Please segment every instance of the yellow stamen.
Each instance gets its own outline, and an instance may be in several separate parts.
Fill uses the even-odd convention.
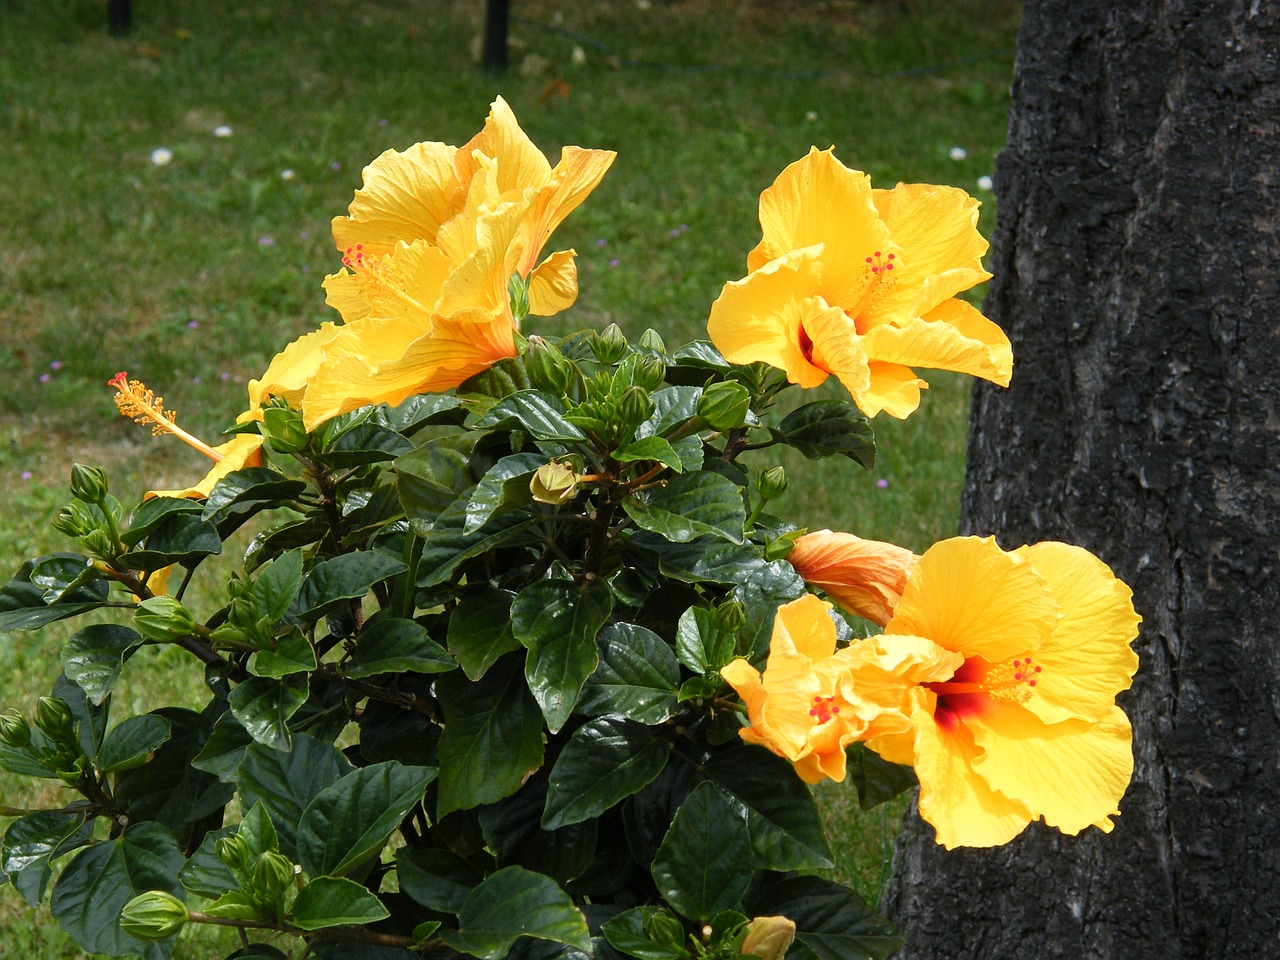
[[[412,308],[430,316],[430,310],[407,292],[405,282],[390,255],[386,254],[371,259],[364,254],[362,243],[345,250],[342,260],[343,265],[351,269],[357,279],[361,293],[371,304],[383,301],[398,299]]]
[[[167,433],[174,435],[216,462],[222,460],[222,455],[205,443],[176,425],[176,411],[165,410],[163,398],[157,396],[139,380],[129,380],[126,372],[121,371],[107,383],[116,390],[115,402],[122,415],[129,417],[139,424],[152,424],[152,433],[157,436]]]

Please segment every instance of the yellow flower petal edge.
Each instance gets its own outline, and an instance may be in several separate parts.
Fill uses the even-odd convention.
[[[924,678],[910,694],[911,737],[891,732],[868,741],[869,746],[895,762],[911,761],[921,785],[919,810],[944,846],[987,846],[1006,842],[1036,819],[1071,835],[1093,824],[1108,830],[1132,773],[1131,729],[1114,698],[1129,686],[1137,661],[1130,646],[1140,624],[1128,590],[1101,561],[1081,548],[1050,542],[1005,552],[990,538],[963,537],[944,541],[927,550],[912,571],[893,616],[878,641],[890,650],[928,637],[961,659],[951,676]]]
[[[239,434],[228,442],[213,448],[220,458],[202,480],[192,486],[175,490],[163,490],[147,491],[145,499],[161,497],[196,499],[206,499],[218,481],[234,471],[248,467],[262,465],[261,450],[263,438],[256,434]]]

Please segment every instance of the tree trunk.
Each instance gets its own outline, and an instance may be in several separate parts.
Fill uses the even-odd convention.
[[[1015,375],[1009,391],[979,385],[975,393],[961,529],[997,535],[1005,547],[1054,538],[1077,543],[1100,555],[1132,587],[1143,622],[1135,686],[1119,700],[1133,722],[1136,769],[1114,832],[1065,837],[1036,824],[1007,848],[945,852],[912,812],[901,839],[884,910],[908,932],[900,960],[1096,958],[1175,960],[1280,958],[1280,469],[1280,4],[1267,0],[1155,0],[1125,5],[1103,0],[1027,0],[1019,45],[1007,149],[998,163],[999,214],[987,311],[1014,341]]]

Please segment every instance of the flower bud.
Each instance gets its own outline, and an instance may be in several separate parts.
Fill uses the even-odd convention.
[[[75,504],[70,504],[62,507],[57,511],[51,521],[52,526],[61,533],[73,537],[80,537],[94,529],[93,522],[81,507]]]
[[[170,596],[156,596],[143,601],[135,612],[134,619],[135,628],[147,638],[163,642],[171,641],[192,634],[196,628],[196,622],[192,616],[180,602]]]
[[[20,749],[30,744],[31,738],[31,733],[29,725],[25,717],[18,710],[11,710],[0,715],[0,740],[12,747]]]
[[[740,601],[731,599],[720,604],[716,610],[717,623],[721,630],[727,633],[733,634],[745,627],[747,620],[745,605]]]
[[[88,503],[100,503],[107,496],[108,484],[107,477],[104,471],[98,467],[75,463],[71,471],[70,490],[73,496]]]
[[[557,346],[540,337],[533,336],[528,339],[528,349],[525,360],[525,366],[531,381],[536,387],[559,396],[564,395],[572,379],[573,368],[571,362],[565,358]]]
[[[617,415],[620,420],[629,427],[633,428],[649,419],[655,409],[655,405],[647,390],[637,386],[631,386],[624,392],[618,403]]]
[[[593,352],[600,363],[609,365],[619,362],[626,353],[627,345],[626,338],[617,324],[611,323],[608,327],[594,335],[591,342]]]
[[[666,371],[666,364],[656,356],[649,356],[643,358],[637,366],[635,373],[635,384],[648,391],[653,391],[660,387],[665,377]]]
[[[643,332],[638,341],[638,346],[643,349],[654,353],[661,356],[666,355],[666,350],[665,343],[660,335],[650,327]]]
[[[723,431],[743,426],[750,404],[750,393],[737,381],[721,381],[710,385],[704,390],[698,401],[696,408],[697,415],[712,429]]]
[[[237,834],[219,838],[215,843],[215,851],[222,862],[234,872],[246,873],[249,865],[249,850],[247,842]]]
[[[188,910],[183,902],[171,894],[160,891],[151,891],[135,897],[126,904],[120,915],[120,927],[127,934],[142,941],[158,941],[168,939],[180,931],[189,918]]]
[[[786,490],[788,481],[785,468],[779,465],[768,469],[763,472],[758,483],[758,491],[761,498],[766,501],[775,499],[783,494]]]
[[[782,960],[795,938],[796,924],[789,918],[781,916],[754,917],[747,925],[745,936],[739,951],[742,955],[758,957],[764,960]]]
[[[572,499],[576,492],[577,476],[570,464],[554,461],[537,469],[530,481],[530,489],[533,499],[538,502],[558,506]]]
[[[264,901],[276,901],[295,881],[295,873],[293,863],[276,851],[268,851],[259,855],[254,864],[252,876],[252,884],[257,895]]]
[[[36,726],[52,740],[60,740],[66,737],[72,731],[73,719],[70,709],[64,701],[58,698],[48,697],[42,697],[38,699],[35,717]]]
[[[81,541],[86,552],[91,556],[109,560],[115,557],[119,551],[119,547],[107,531],[102,529],[91,529],[82,536]]]
[[[765,546],[764,555],[766,560],[771,561],[785,559],[790,555],[795,547],[795,539],[786,535],[768,542]]]
[[[307,445],[308,435],[300,412],[289,407],[281,406],[270,406],[263,409],[263,433],[275,449],[283,453],[294,453],[303,450]]]

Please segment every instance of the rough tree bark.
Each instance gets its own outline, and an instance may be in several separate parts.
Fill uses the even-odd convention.
[[[1019,45],[1008,146],[997,166],[999,209],[989,310],[1015,344],[1015,376],[1008,392],[980,386],[975,393],[962,529],[997,534],[1005,547],[1052,538],[1079,543],[1101,555],[1134,589],[1143,624],[1138,677],[1120,702],[1134,722],[1136,771],[1113,833],[1068,838],[1036,825],[1006,849],[944,852],[912,812],[900,844],[885,910],[908,931],[901,960],[1096,958],[1175,960],[1280,958],[1280,470],[1280,4],[1267,0],[1027,0]]]

